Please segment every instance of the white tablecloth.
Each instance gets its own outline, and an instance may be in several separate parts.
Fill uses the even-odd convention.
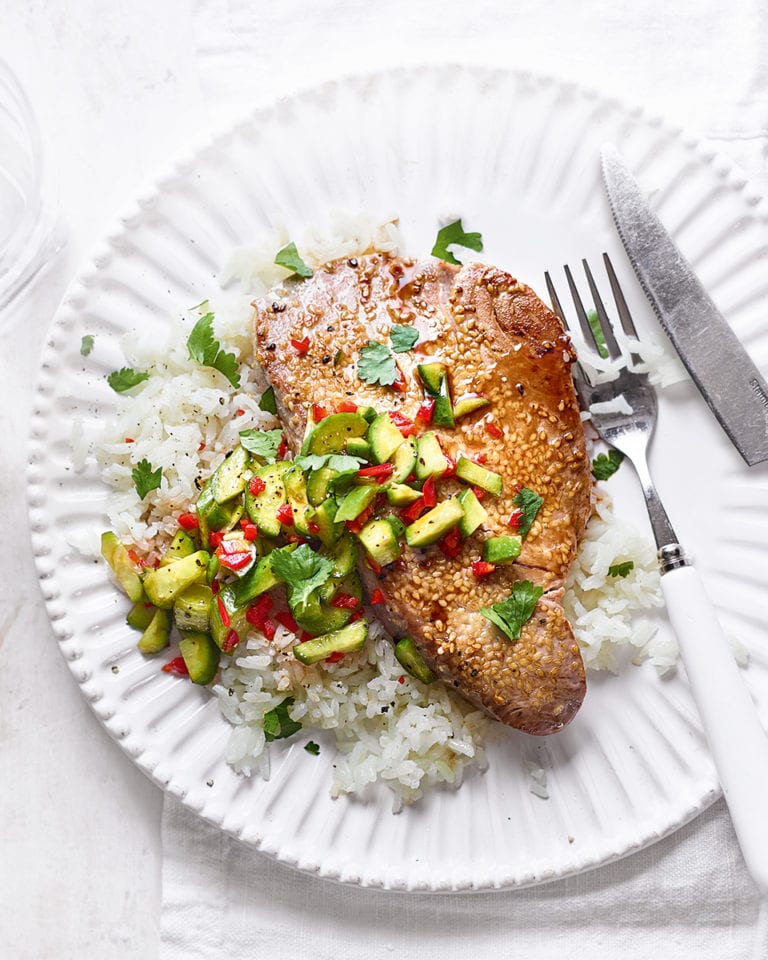
[[[650,850],[590,874],[527,891],[477,896],[413,897],[344,888],[307,878],[255,855],[202,824],[162,797],[109,740],[87,708],[54,645],[36,585],[23,519],[25,438],[38,355],[52,312],[75,268],[110,216],[144,176],[209,126],[235,116],[251,101],[344,71],[436,58],[489,62],[555,74],[640,103],[712,141],[744,166],[751,179],[768,191],[768,11],[763,0],[680,0],[675,4],[626,0],[476,0],[471,4],[422,0],[253,3],[246,0],[133,0],[129,5],[92,0],[9,0],[0,15],[0,52],[21,75],[37,109],[70,237],[68,247],[37,285],[0,318],[2,468],[0,511],[6,535],[0,591],[0,742],[4,787],[0,796],[0,957],[12,960],[231,958],[287,952],[298,959],[407,956],[457,958],[487,952],[509,957],[748,958],[755,942],[758,907],[722,803]]]

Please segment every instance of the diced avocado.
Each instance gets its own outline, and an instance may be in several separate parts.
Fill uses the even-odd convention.
[[[179,649],[188,671],[190,679],[194,684],[207,685],[215,676],[219,666],[220,654],[219,648],[213,643],[209,635],[203,632],[195,632],[184,635],[179,644]]]
[[[478,487],[496,496],[501,495],[503,484],[501,476],[464,457],[460,456],[457,462],[456,471],[456,476],[473,486]]]
[[[309,665],[325,659],[333,653],[349,653],[354,652],[362,648],[366,641],[368,633],[368,622],[365,618],[348,625],[341,630],[330,632],[316,638],[297,645],[293,650],[294,655],[300,662]]]
[[[132,628],[143,632],[149,625],[154,615],[156,608],[151,604],[141,601],[137,601],[133,605],[126,618],[126,623]]]
[[[281,530],[281,524],[277,517],[277,512],[287,499],[283,480],[283,476],[290,467],[285,461],[275,464],[262,467],[257,470],[254,476],[262,480],[265,485],[265,489],[256,495],[252,494],[247,486],[245,493],[245,508],[250,518],[259,527],[259,532],[269,537],[277,537]]]
[[[334,519],[338,508],[336,501],[332,498],[328,498],[321,503],[316,509],[314,520],[317,526],[317,536],[326,547],[332,547],[338,540],[345,529],[343,523],[336,523]]]
[[[444,363],[434,362],[433,363],[421,364],[417,366],[419,377],[424,387],[425,391],[429,396],[436,397],[440,395],[441,391],[441,386],[447,375],[447,369]]]
[[[417,442],[412,438],[406,438],[404,442],[397,448],[392,458],[393,468],[393,472],[390,478],[390,483],[402,483],[409,477],[414,470],[416,464],[417,452]]]
[[[355,597],[360,603],[362,600],[362,585],[359,574],[353,569],[349,574],[340,579],[333,577],[324,583],[318,590],[318,595],[322,603],[329,603],[339,594],[344,593]]]
[[[425,662],[412,638],[405,637],[396,642],[394,650],[396,658],[407,672],[425,684],[433,683],[435,676]]]
[[[247,631],[246,608],[237,603],[235,596],[235,592],[231,586],[223,584],[211,605],[210,630],[213,640],[219,649],[224,650],[226,644],[231,631],[234,630],[238,636],[238,642],[242,640]],[[222,618],[219,599],[223,605],[229,620],[228,625]],[[231,652],[230,648],[225,652]]]
[[[367,484],[367,485],[355,487],[348,492],[341,501],[334,517],[335,522],[354,520],[370,505],[376,497],[380,489],[378,484]]]
[[[238,523],[243,513],[243,506],[241,498],[237,498],[226,504],[218,504],[213,495],[212,476],[204,486],[198,499],[196,507],[199,525],[201,543],[204,548],[208,548],[210,531],[229,531]]]
[[[368,429],[367,439],[371,447],[371,451],[374,462],[379,464],[389,462],[396,450],[403,444],[405,439],[399,429],[387,414],[381,414],[375,418]]]
[[[319,552],[333,563],[332,578],[339,580],[347,576],[354,570],[357,557],[355,542],[351,535],[344,535],[332,549],[323,549]]]
[[[435,432],[429,432],[420,437],[417,444],[417,458],[414,472],[418,480],[424,480],[431,476],[441,477],[448,469],[448,461],[443,453]]]
[[[478,394],[468,394],[458,399],[453,406],[453,415],[455,419],[459,419],[469,414],[490,405],[490,400]]]
[[[309,453],[321,455],[331,453],[341,453],[350,439],[363,437],[368,429],[368,421],[358,413],[339,413],[330,415],[324,418],[316,425],[309,438],[308,445]]]
[[[101,537],[101,551],[102,555],[110,567],[123,590],[134,603],[143,599],[145,594],[137,567],[131,559],[127,549],[113,532],[109,531],[103,533]]]
[[[210,587],[204,584],[193,584],[181,593],[176,599],[173,606],[173,614],[176,625],[179,630],[205,632],[209,629],[210,617],[210,609],[213,595]]]
[[[346,608],[338,608],[321,602],[317,594],[313,593],[302,603],[291,606],[291,611],[296,621],[302,629],[313,634],[322,634],[340,629],[348,623],[353,612],[354,611]]]
[[[260,559],[260,560],[248,573],[233,586],[233,597],[235,606],[244,607],[262,594],[278,586],[281,581],[275,576],[272,567],[272,558],[275,550]],[[278,549],[286,553],[292,552],[297,548],[297,544],[289,544]],[[212,603],[211,610],[215,608],[216,604]]]
[[[386,487],[386,493],[389,503],[394,506],[407,506],[419,499],[422,495],[420,491],[404,484],[400,483],[394,483]]]
[[[178,529],[175,534],[164,555],[160,561],[160,565],[163,566],[182,558],[188,556],[194,552],[196,548],[194,538],[187,533],[182,529]]]
[[[211,556],[205,551],[196,552],[169,565],[152,570],[147,574],[144,584],[144,588],[148,599],[157,606],[169,610],[178,596],[185,590],[194,583],[204,582],[206,578],[207,565]]]
[[[357,411],[360,415],[364,417],[370,425],[377,416],[377,412],[374,407],[370,406],[366,406],[368,407],[361,408]]]
[[[171,618],[169,611],[161,609],[156,609],[150,622],[138,642],[138,647],[141,652],[146,655],[156,654],[169,645],[170,638]]]
[[[317,506],[323,502],[329,495],[330,486],[333,479],[338,476],[338,472],[328,467],[322,467],[321,469],[312,471],[307,481],[306,487],[308,500],[310,504]]]
[[[512,561],[518,557],[520,553],[522,542],[520,536],[501,536],[488,538],[483,544],[483,560],[495,564],[501,564]]]
[[[246,470],[250,462],[249,453],[239,444],[222,462],[216,469],[211,477],[211,493],[218,504],[226,503],[243,492],[246,484]]]
[[[455,497],[441,502],[406,528],[405,533],[406,541],[410,547],[424,547],[434,544],[449,532],[463,518],[463,510],[461,505]]]
[[[488,514],[472,489],[466,489],[461,491],[457,498],[464,511],[464,515],[459,522],[459,530],[462,537],[469,536],[488,519]]]
[[[381,567],[398,560],[401,554],[401,548],[392,525],[385,519],[376,519],[368,522],[358,534],[358,538],[369,556]]]
[[[308,526],[314,518],[315,511],[309,502],[307,495],[306,478],[302,470],[298,467],[293,467],[284,474],[283,479],[286,494],[293,513],[293,522],[297,533],[306,536],[312,535]]]
[[[360,438],[352,438],[348,440],[346,451],[348,455],[359,457],[369,462],[371,461],[372,454],[370,445],[367,440]]]

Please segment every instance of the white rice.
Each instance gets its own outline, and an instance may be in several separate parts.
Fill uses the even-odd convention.
[[[405,674],[393,653],[393,644],[379,625],[373,625],[365,649],[336,663],[305,667],[290,654],[297,637],[280,626],[272,644],[254,629],[232,657],[223,657],[220,681],[213,688],[224,716],[232,725],[226,760],[241,773],[269,776],[269,755],[263,729],[263,716],[289,696],[295,699],[289,713],[308,737],[313,730],[328,731],[341,755],[334,763],[332,795],[363,793],[370,785],[382,781],[393,791],[395,808],[418,799],[428,787],[439,784],[459,785],[469,768],[486,766],[483,744],[490,720],[441,683],[426,686]],[[134,335],[122,339],[127,365],[150,371],[149,379],[117,401],[117,415],[109,424],[77,423],[72,437],[73,459],[81,467],[94,456],[102,478],[114,491],[108,510],[110,528],[152,560],[177,528],[175,517],[195,503],[200,485],[237,441],[240,429],[276,427],[275,419],[257,408],[263,384],[262,373],[251,366],[250,310],[244,297],[241,309],[215,310],[214,332],[224,349],[237,354],[242,382],[235,391],[220,373],[189,360],[185,341],[200,311],[185,316],[164,343],[144,342]],[[565,605],[588,668],[616,670],[619,651],[630,650],[635,658],[645,656],[662,668],[675,662],[676,649],[655,643],[655,625],[635,618],[635,613],[662,605],[654,545],[614,515],[607,495],[597,497],[596,511],[568,580]],[[297,245],[304,260],[313,268],[334,257],[358,255],[373,249],[397,252],[399,240],[395,223],[339,217],[336,236],[307,233]],[[288,240],[287,235],[276,234],[252,249],[237,251],[227,264],[226,281],[240,278],[250,292],[282,280],[286,273],[272,264],[276,250]],[[162,485],[142,502],[137,499],[130,471],[143,457],[163,469]],[[608,576],[610,565],[632,559],[635,567],[627,578]],[[98,552],[96,543],[75,545],[86,552]],[[535,782],[539,796],[546,795],[546,780]]]

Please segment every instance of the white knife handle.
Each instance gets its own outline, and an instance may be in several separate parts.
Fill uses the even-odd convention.
[[[768,894],[768,814],[765,807],[768,794],[768,736],[762,727],[756,709],[697,572],[692,566],[682,566],[663,575],[661,580],[670,620],[678,639],[682,657],[731,816],[749,872],[762,894]]]

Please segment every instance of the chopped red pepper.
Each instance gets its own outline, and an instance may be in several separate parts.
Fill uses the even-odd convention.
[[[488,575],[494,572],[496,568],[495,564],[480,560],[472,562],[472,569],[475,576],[479,579]]]
[[[276,514],[277,520],[282,524],[292,526],[293,524],[293,512],[290,504],[286,503],[286,504],[281,505]]]
[[[397,378],[392,385],[393,389],[398,392],[405,392],[407,389],[407,384],[404,376],[401,369],[397,365]]]
[[[295,543],[299,545],[308,544],[309,542],[309,538],[300,536],[294,533],[286,536],[287,543]]]
[[[279,446],[277,453],[277,459],[280,460],[286,459],[285,458],[288,448],[287,440],[283,437]]]
[[[273,620],[266,617],[261,628],[266,639],[270,642],[273,640],[276,633],[276,626]]]
[[[211,586],[211,590],[214,595],[218,594],[220,589],[220,583],[218,579],[213,579],[210,585]]]
[[[223,555],[217,552],[217,556],[220,562],[221,566],[233,571],[238,571],[243,569],[249,565],[253,560],[253,554],[250,552],[240,552]]]
[[[256,496],[263,492],[266,488],[266,483],[261,477],[253,477],[249,483],[249,491],[251,495]]]
[[[358,477],[368,477],[376,479],[380,483],[385,481],[394,471],[394,467],[392,463],[382,463],[384,464],[375,465],[358,470]]]
[[[338,662],[343,659],[345,655],[343,652],[337,651],[332,653],[327,657],[326,657],[324,662],[329,663],[334,663]]]
[[[205,442],[201,442],[198,447],[198,452],[203,452],[201,451],[205,450],[206,446]]]
[[[351,532],[357,536],[374,513],[375,505],[370,503],[354,520],[347,521],[346,525],[350,532]]]
[[[331,601],[331,605],[340,609],[356,609],[359,605],[359,601],[357,597],[346,593],[341,593]]]
[[[416,426],[412,420],[396,410],[389,412],[389,416],[392,421],[398,428],[401,432],[402,436],[406,438],[416,433]]]
[[[127,551],[128,556],[135,565],[140,566],[143,564],[137,553],[130,547]]]
[[[254,604],[249,606],[246,611],[246,620],[253,625],[263,630],[263,625],[272,607],[272,601],[270,597],[265,594]]]
[[[328,412],[325,408],[318,404],[312,404],[312,418],[315,423],[320,421],[328,416]]]
[[[503,431],[492,421],[486,421],[485,425],[487,433],[496,439],[503,438]]]
[[[299,638],[302,643],[310,640],[315,639],[315,635],[305,630],[302,630]]]
[[[461,550],[461,536],[457,525],[451,529],[438,543],[439,548],[446,558],[451,559],[455,558]]]
[[[180,676],[188,676],[188,669],[184,660],[183,657],[177,657],[161,666],[162,672],[176,674]]]
[[[221,597],[217,595],[216,599],[218,612],[223,625],[228,628],[231,626],[231,621],[230,616]]]
[[[223,531],[214,531],[209,534],[209,542],[211,547],[216,548],[219,546],[223,539],[224,535]]]
[[[245,410],[241,408],[238,408],[235,415],[239,417],[244,415],[245,414]]]
[[[255,540],[258,535],[258,526],[252,522],[246,521],[241,521],[241,527],[245,540],[250,542]]]
[[[225,653],[230,653],[237,646],[240,641],[239,635],[236,630],[230,629],[222,645],[222,651]]]
[[[400,676],[398,679],[398,683],[400,684],[404,684],[405,680],[405,678],[404,676]]]
[[[441,476],[444,478],[449,478],[455,476],[456,472],[456,461],[452,457],[447,454],[444,454],[446,460],[448,465],[446,469]]]
[[[431,423],[433,417],[436,400],[433,398],[428,398],[423,401],[416,414],[416,420],[422,423],[427,424]]]
[[[416,521],[427,507],[424,497],[422,496],[400,512],[401,519],[408,525]]]
[[[521,526],[523,519],[523,511],[519,508],[515,508],[512,512],[509,519],[508,524],[511,528],[517,529]]]
[[[307,354],[310,344],[310,339],[308,335],[301,340],[291,339],[290,342],[294,349],[301,355]]]
[[[384,593],[379,589],[377,588],[372,592],[370,601],[372,605],[384,604],[386,600]]]
[[[281,611],[274,616],[278,623],[288,630],[298,635],[301,629],[289,611]]]
[[[429,476],[424,483],[422,490],[422,495],[426,509],[435,507],[437,502],[435,480],[433,476]]]
[[[374,571],[377,575],[381,573],[383,569],[381,565],[377,563],[374,559],[369,556],[366,556],[366,562],[370,569]]]
[[[316,521],[312,520],[308,524],[308,529],[311,535],[316,535],[320,533],[320,526]]]
[[[474,493],[478,500],[482,500],[486,496],[487,492],[481,488],[477,487],[471,487]]]
[[[181,528],[187,531],[190,531],[198,529],[199,525],[198,517],[194,514],[190,513],[183,513],[178,518],[178,523]]]
[[[351,401],[340,401],[336,406],[336,411],[339,413],[352,413],[357,412],[358,408],[357,404]]]
[[[128,437],[125,438],[125,443],[133,443],[136,441],[132,438]]]
[[[480,453],[471,459],[479,465],[485,464],[487,460],[487,456],[483,453]]]
[[[358,621],[363,618],[364,614],[363,610],[356,610],[352,615],[349,622],[354,622]]]

